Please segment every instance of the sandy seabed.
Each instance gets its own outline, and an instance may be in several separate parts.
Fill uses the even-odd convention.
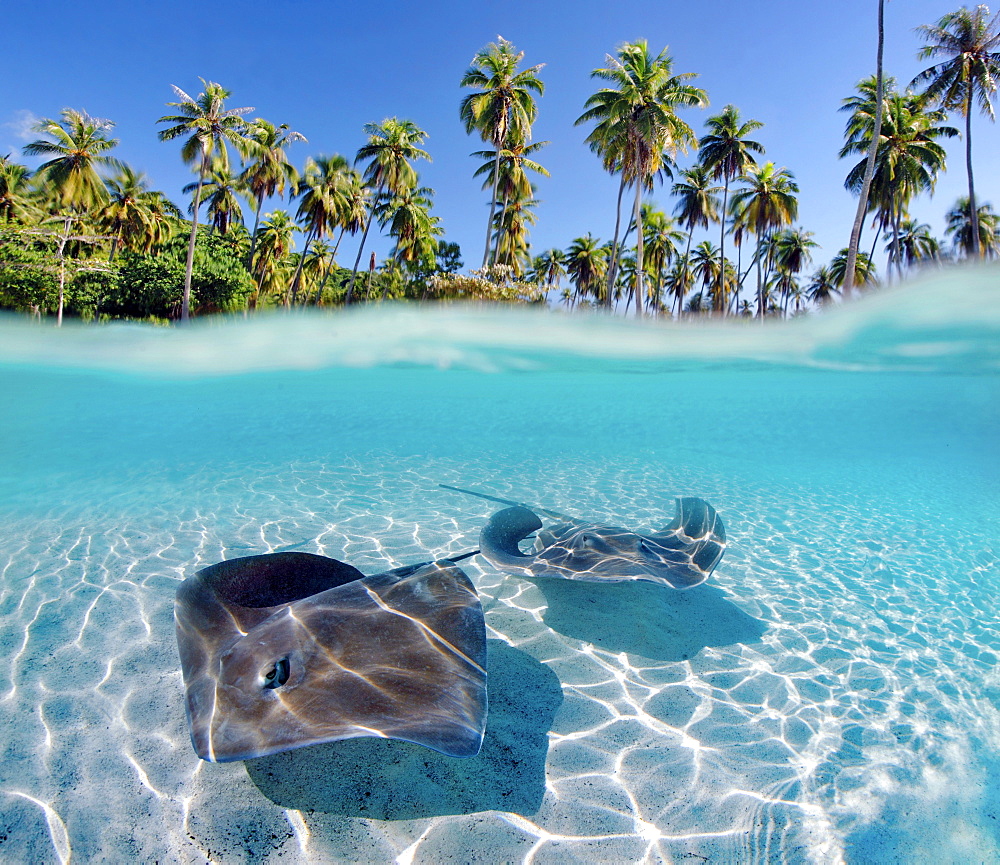
[[[107,497],[59,492],[58,503],[14,512],[0,540],[0,858],[5,861],[346,862],[780,862],[997,861],[1000,857],[1000,672],[1000,611],[997,563],[970,514],[938,512],[933,502],[855,502],[773,484],[766,493],[738,479],[670,472],[619,459],[594,467],[567,460],[525,466],[517,479],[491,465],[373,455],[360,460],[219,468],[192,476],[166,471],[117,479]],[[709,583],[684,593],[649,584],[591,585],[506,577],[478,557],[462,563],[483,599],[489,642],[489,723],[481,755],[460,761],[408,743],[360,738],[232,764],[203,764],[189,745],[173,626],[173,595],[179,581],[207,563],[289,548],[345,559],[367,573],[473,549],[492,504],[436,488],[439,482],[468,486],[623,526],[660,525],[670,520],[672,494],[703,495],[725,519],[731,546]]]

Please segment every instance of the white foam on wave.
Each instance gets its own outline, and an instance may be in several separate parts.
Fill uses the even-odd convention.
[[[156,376],[196,376],[281,370],[408,365],[488,371],[560,366],[580,359],[658,363],[680,361],[754,362],[838,369],[991,372],[1000,368],[1000,293],[996,289],[1000,272],[996,266],[944,270],[792,321],[759,323],[751,320],[700,320],[681,323],[531,309],[457,304],[429,306],[377,305],[354,309],[200,319],[187,328],[159,328],[122,322],[99,327],[72,323],[59,330],[10,317],[0,318],[0,364],[33,365],[54,368],[92,368]]]

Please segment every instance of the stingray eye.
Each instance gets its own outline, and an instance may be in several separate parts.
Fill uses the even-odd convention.
[[[263,687],[267,689],[277,689],[286,683],[289,677],[290,667],[288,659],[284,658],[275,662],[275,664],[263,675]]]
[[[595,542],[595,538],[591,535],[587,534],[583,534],[581,537],[582,544],[586,547],[593,547]]]

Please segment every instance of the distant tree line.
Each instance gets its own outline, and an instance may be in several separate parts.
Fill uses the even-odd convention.
[[[644,40],[622,44],[592,76],[601,83],[576,122],[588,128],[587,144],[618,183],[611,240],[603,242],[591,234],[571,240],[566,248],[535,252],[529,240],[539,201],[534,179],[550,174],[536,159],[548,142],[532,142],[543,64],[523,67],[524,55],[503,38],[480,49],[461,79],[460,121],[486,144],[474,174],[491,197],[480,268],[464,274],[462,256],[433,213],[434,190],[421,184],[416,165],[431,158],[423,146],[427,134],[412,121],[393,117],[364,126],[366,140],[352,161],[338,154],[309,156],[299,170],[289,160],[288,147],[306,138],[286,125],[248,117],[254,109],[228,107],[229,91],[208,80],[194,98],[175,86],[176,99],[158,122],[160,140],[177,142],[196,179],[182,190],[190,197],[183,209],[114,155],[113,123],[72,109],[38,123],[24,154],[45,160],[34,172],[10,157],[0,158],[0,308],[44,315],[171,321],[208,313],[405,300],[477,300],[630,309],[638,316],[790,316],[827,302],[842,290],[879,282],[873,260],[880,242],[888,255],[884,280],[900,279],[915,267],[957,259],[995,257],[1000,249],[1000,217],[975,195],[970,118],[976,109],[993,119],[992,101],[1000,75],[1000,19],[985,6],[962,8],[919,30],[925,42],[919,56],[938,60],[903,89],[881,69],[882,7],[877,74],[862,81],[840,109],[848,114],[841,158],[855,160],[844,184],[860,201],[851,242],[825,265],[812,270],[816,241],[797,221],[799,188],[791,171],[764,159],[764,147],[751,136],[763,126],[731,105],[708,117],[699,136],[681,112],[708,107],[708,95],[693,84],[694,73],[677,73],[666,49],[654,55]],[[911,217],[909,208],[916,196],[932,192],[946,162],[942,141],[964,134],[969,193],[947,212],[946,243]],[[393,241],[383,262],[364,251],[373,225]],[[674,206],[668,216],[647,198],[657,184],[668,183]],[[869,248],[862,248],[862,229],[869,219],[873,230]],[[691,166],[680,169],[678,154],[697,153]],[[964,133],[946,123],[952,114],[964,118]],[[720,242],[694,237],[706,231]]]

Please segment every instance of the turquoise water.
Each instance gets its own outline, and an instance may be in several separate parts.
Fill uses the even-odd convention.
[[[1000,856],[1000,630],[997,541],[1000,524],[1000,276],[985,270],[903,287],[812,319],[775,326],[685,326],[465,310],[365,309],[354,315],[202,323],[183,331],[124,326],[56,330],[0,319],[0,726],[0,860],[441,861],[754,861],[769,862],[996,861]],[[648,584],[584,585],[506,577],[479,557],[462,563],[484,601],[489,642],[490,719],[481,756],[459,761],[406,743],[359,739],[233,764],[201,764],[189,743],[171,615],[177,582],[205,565],[242,555],[292,548],[347,560],[366,573],[472,549],[493,504],[439,488],[444,482],[616,525],[651,526],[669,521],[676,494],[705,497],[725,519],[731,545],[709,583],[683,593]]]

